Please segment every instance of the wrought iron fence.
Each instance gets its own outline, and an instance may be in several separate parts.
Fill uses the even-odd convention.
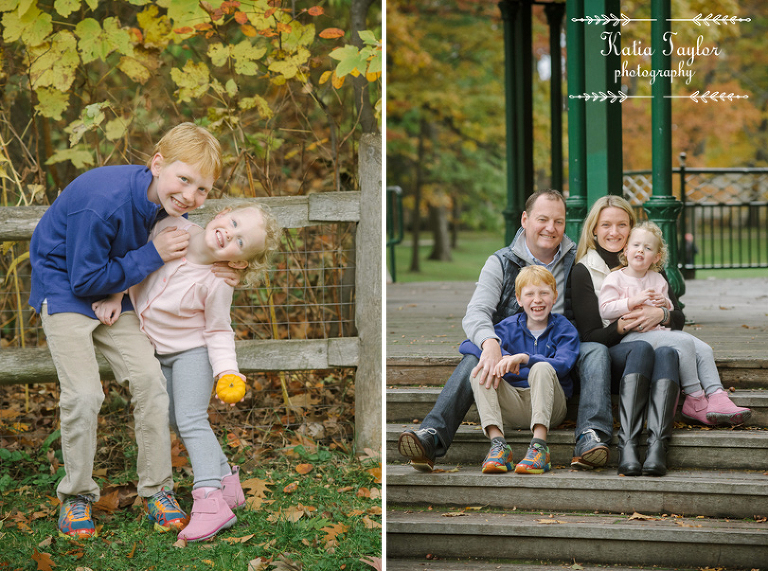
[[[768,168],[687,168],[685,164],[685,153],[680,154],[680,167],[673,169],[673,194],[683,203],[678,226],[679,266],[682,270],[740,268],[768,268]],[[652,196],[652,171],[625,171],[623,181],[623,194],[635,207],[640,218],[646,218],[642,205]]]

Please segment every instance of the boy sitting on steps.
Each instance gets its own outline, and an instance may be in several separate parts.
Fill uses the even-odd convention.
[[[504,437],[504,420],[508,427],[523,428],[529,426],[534,435],[524,459],[516,465],[514,472],[524,474],[540,474],[550,470],[550,455],[546,440],[550,426],[560,424],[566,416],[566,399],[573,395],[573,383],[569,375],[579,355],[579,339],[577,330],[564,316],[551,313],[557,296],[556,281],[552,274],[542,266],[533,265],[521,269],[515,281],[515,293],[518,303],[525,313],[518,313],[503,320],[494,327],[501,346],[502,358],[491,375],[482,384],[475,375],[470,379],[484,434],[492,440],[491,448],[482,466],[482,473],[506,472],[512,469],[512,452]],[[482,350],[466,339],[460,346],[460,353],[480,356]]]

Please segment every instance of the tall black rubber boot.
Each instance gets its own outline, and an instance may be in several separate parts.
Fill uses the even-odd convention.
[[[654,476],[663,476],[667,473],[666,460],[667,451],[672,432],[674,415],[677,407],[680,387],[677,383],[669,379],[660,379],[651,385],[648,407],[647,427],[648,431],[647,449],[646,458],[642,470],[643,475]]]
[[[618,474],[628,476],[639,476],[642,472],[642,464],[639,459],[638,448],[639,437],[643,428],[645,411],[648,401],[650,381],[647,377],[637,373],[627,375],[621,379],[619,394],[619,412],[620,428],[618,434],[618,441],[619,461]]]

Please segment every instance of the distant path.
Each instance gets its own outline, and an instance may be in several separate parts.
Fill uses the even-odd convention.
[[[768,278],[690,280],[686,282],[686,291],[681,300],[685,305],[684,311],[688,321],[694,321],[684,329],[710,344],[713,348],[717,359],[731,358],[738,359],[752,358],[768,359]],[[422,283],[388,284],[386,292],[386,333],[387,355],[396,357],[411,356],[452,357],[458,355],[457,347],[465,337],[460,323],[475,286],[474,282],[420,282]]]

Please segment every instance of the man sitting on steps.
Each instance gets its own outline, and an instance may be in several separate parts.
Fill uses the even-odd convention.
[[[469,340],[482,349],[481,356],[465,355],[444,386],[433,408],[416,431],[408,429],[401,433],[398,442],[398,450],[417,470],[432,472],[436,457],[445,456],[460,425],[474,400],[470,377],[477,376],[481,385],[492,372],[501,358],[499,339],[494,332],[494,324],[520,311],[515,295],[515,280],[520,269],[528,265],[542,265],[555,276],[558,291],[565,292],[557,300],[552,312],[562,314],[572,320],[571,301],[567,280],[576,255],[576,244],[565,235],[566,206],[564,197],[556,189],[535,192],[527,199],[521,219],[521,227],[511,244],[490,256],[482,269],[462,323],[463,328]],[[612,426],[604,426],[603,418],[612,418],[610,399],[600,396],[610,393],[611,372],[608,348],[601,343],[582,343],[576,369],[581,385],[581,403],[587,397],[604,401],[589,407],[590,414],[580,414],[576,430],[576,444],[571,465],[578,468],[590,469],[607,464]]]

